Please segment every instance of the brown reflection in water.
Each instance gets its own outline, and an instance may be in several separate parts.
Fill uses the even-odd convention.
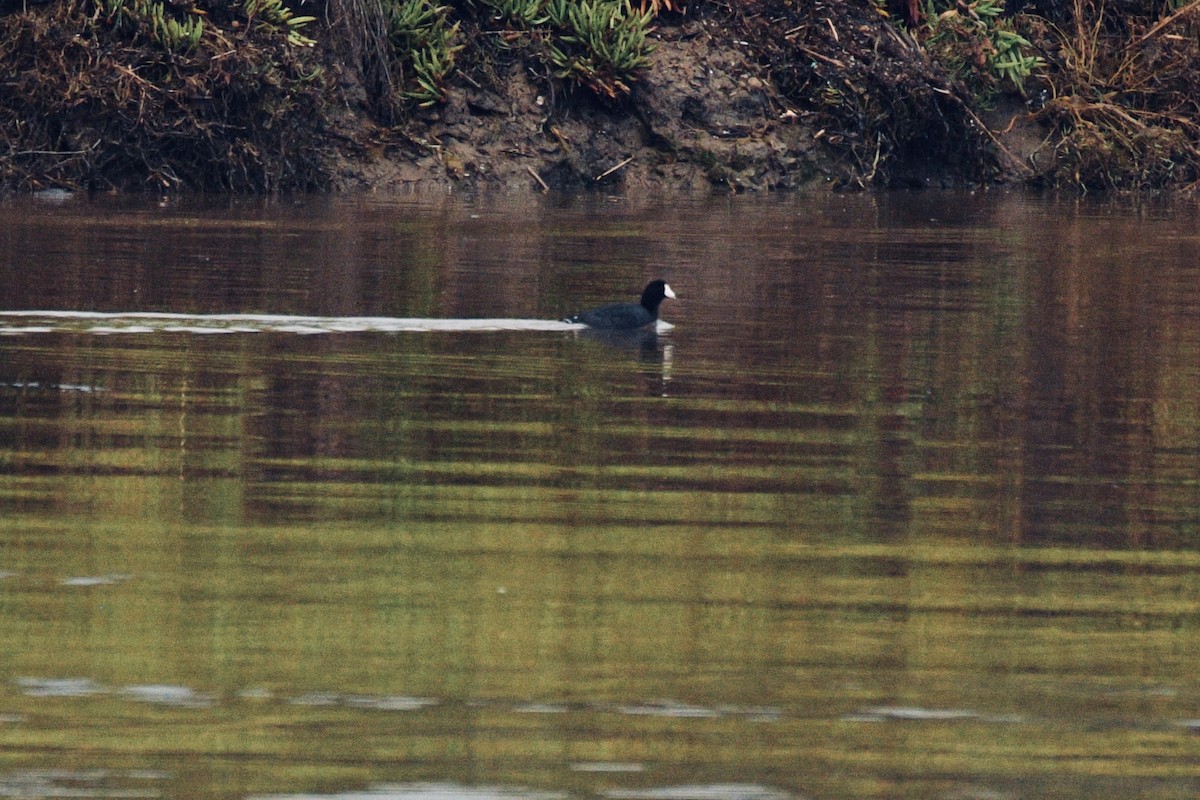
[[[552,318],[583,304],[626,295],[661,273],[681,295],[664,313],[677,326],[643,351],[570,334],[96,335],[82,332],[0,337],[0,546],[4,611],[0,640],[12,673],[0,687],[3,745],[21,761],[166,762],[192,797],[345,790],[420,779],[546,786],[583,796],[695,782],[755,784],[819,797],[927,797],[1065,787],[1080,796],[1131,797],[1149,785],[1180,797],[1195,786],[1195,689],[1197,418],[1197,308],[1192,211],[1142,215],[975,196],[886,196],[662,203],[376,202],[160,209],[0,208],[0,293],[5,306]],[[20,676],[40,685],[105,686],[83,699],[22,694]],[[569,772],[582,761],[644,765],[644,773]],[[145,696],[206,699],[198,708],[153,705]]]
[[[1022,468],[1027,540],[1066,541],[1106,547],[1130,546],[1177,547],[1191,542],[1179,526],[1162,525],[1161,514],[1179,508],[1177,477],[1159,474],[1162,459],[1196,451],[1196,402],[1180,389],[1181,381],[1196,375],[1197,331],[1195,314],[1196,290],[1187,275],[1194,267],[1185,260],[1166,260],[1159,237],[1168,241],[1179,233],[1174,226],[1149,238],[1144,228],[1153,221],[1117,215],[1110,219],[1087,217],[1066,220],[1047,235],[1040,265],[1030,273],[1033,304],[1027,317],[1026,383],[1015,398],[1012,411],[1025,427]],[[1165,428],[1175,433],[1170,439],[1161,438]]]
[[[568,337],[337,336],[320,343],[276,335],[198,347],[175,335],[153,347],[154,363],[137,367],[137,350],[111,364],[162,371],[160,392],[235,391],[244,418],[240,457],[277,466],[243,465],[238,473],[269,485],[282,473],[320,484],[410,474],[414,464],[473,463],[476,474],[444,480],[579,485],[581,470],[635,463],[675,467],[647,485],[858,497],[857,535],[889,540],[922,522],[917,506],[957,498],[982,534],[1013,543],[1180,546],[1194,520],[1191,459],[1195,454],[1196,294],[1187,213],[1128,215],[1098,206],[1081,209],[900,195],[757,203],[719,200],[696,204],[516,202],[517,209],[480,204],[309,204],[127,210],[116,220],[85,205],[21,211],[6,205],[0,280],[5,307],[454,316],[546,316],[634,292],[649,275],[665,275],[682,295],[663,312],[678,327],[641,356]],[[9,343],[5,383],[142,385],[91,361],[100,348],[66,338],[47,355],[18,338]],[[794,468],[837,462],[844,468],[822,476]],[[31,393],[9,390],[9,409],[27,408]],[[82,399],[65,392],[34,401],[67,406]],[[544,465],[545,473],[501,470],[505,462]],[[93,414],[110,407],[108,396],[87,398]],[[530,434],[530,424],[549,425],[554,435]],[[629,480],[592,476],[609,487]],[[357,458],[374,466],[347,468]]]

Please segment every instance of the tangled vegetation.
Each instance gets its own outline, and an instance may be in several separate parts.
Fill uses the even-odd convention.
[[[574,102],[604,115],[673,121],[641,106],[665,78],[641,81],[656,45],[655,31],[701,19],[712,48],[736,49],[753,63],[724,88],[755,85],[739,102],[759,119],[709,125],[703,79],[685,69],[675,74],[696,83],[673,108],[676,121],[724,141],[790,125],[807,133],[776,138],[762,158],[776,159],[780,147],[820,147],[842,167],[842,185],[928,185],[931,176],[976,183],[1004,176],[1053,186],[1129,190],[1200,185],[1200,0],[737,0],[80,0],[29,3],[0,0],[0,184],[6,187],[129,188],[265,191],[320,189],[334,183],[338,158],[395,141],[423,141],[419,128],[455,106],[456,136],[470,135],[461,122],[466,106],[493,115],[512,114],[516,102],[504,96],[506,75],[533,81],[551,105],[526,130],[540,131],[546,141],[514,152],[573,147],[550,121]],[[1034,146],[1007,147],[1005,124],[1037,128]],[[668,143],[668,160],[684,152],[656,130],[645,139]],[[442,152],[435,136],[423,152]],[[716,151],[697,144],[697,158]],[[794,150],[777,163],[795,163]]]
[[[650,10],[639,13],[632,10],[627,2],[614,2],[610,0],[550,0],[546,7],[547,21],[556,34],[550,37],[547,48],[556,76],[574,80],[612,98],[630,92],[629,83],[636,70],[645,65],[649,49],[647,35],[654,12]]]
[[[195,50],[199,45],[204,29],[203,15],[190,13],[175,17],[159,0],[133,0],[127,5],[126,0],[104,0],[104,7],[115,28],[136,33],[144,29],[150,38],[168,51],[184,53]]]
[[[191,4],[156,0],[64,0],[49,7],[0,15],[0,64],[16,78],[0,84],[0,130],[8,155],[0,159],[0,183],[31,188],[44,186],[269,191],[320,188],[328,183],[330,171],[332,99],[325,61],[317,55],[317,17],[298,13],[283,0],[196,0]],[[501,3],[437,5],[429,0],[330,0],[328,15],[344,22],[327,30],[360,65],[372,108],[382,123],[394,124],[409,110],[444,102],[457,54],[466,44],[459,35],[461,18],[501,12]],[[583,84],[610,98],[628,92],[633,73],[643,64],[652,10],[636,11],[624,0],[531,0],[505,19],[535,38],[556,76]]]
[[[1193,0],[1132,0],[1118,4],[1092,0],[1050,0],[1020,4],[1029,11],[1015,15],[1005,13],[1003,0],[925,0],[922,25],[914,32],[932,57],[969,88],[976,106],[985,107],[1003,90],[1015,89],[1028,99],[1031,118],[1045,126],[1044,146],[1032,154],[1026,172],[1033,181],[1061,187],[1141,191],[1170,186],[1195,187],[1200,180],[1200,2]]]
[[[1018,32],[1013,17],[1004,14],[1005,8],[1003,0],[973,0],[969,2],[954,0],[925,0],[923,22],[915,31],[917,38],[934,61],[944,66],[953,77],[964,82],[979,103],[986,104],[997,94],[1009,87],[1023,91],[1025,80],[1044,65],[1044,59],[1031,53],[1032,43]]]
[[[841,5],[832,0],[792,3],[781,0],[764,0],[742,7],[737,22],[738,37],[751,43],[774,85],[785,99],[816,131],[815,137],[834,153],[847,170],[843,185],[855,187],[874,185],[925,185],[926,175],[935,174],[959,180],[989,180],[1003,170],[992,143],[974,111],[975,98],[951,70],[931,58],[909,27],[884,18],[881,6],[873,2]]]
[[[629,86],[637,70],[645,64],[650,45],[646,39],[656,10],[634,11],[627,0],[478,0],[477,5],[489,16],[527,37],[535,52],[549,65],[555,76],[588,87],[600,95],[615,98],[630,91]],[[382,7],[389,46],[383,57],[389,61],[388,71],[401,78],[397,98],[426,108],[446,99],[446,80],[456,65],[456,54],[466,46],[458,37],[462,17],[470,17],[475,3],[456,8],[449,5],[438,6],[427,0],[394,0]],[[392,107],[387,116],[393,119],[400,111]],[[453,14],[459,15],[459,21],[449,22]]]
[[[647,36],[659,5],[636,11],[627,0],[479,0],[502,22],[528,34],[541,45],[537,52],[550,66],[556,77],[573,81],[609,98],[627,94],[636,71],[645,65],[650,48]]]
[[[400,0],[384,6],[389,46],[384,57],[391,60],[394,69],[402,74],[407,70],[409,77],[397,95],[397,99],[414,102],[423,107],[427,107],[445,99],[445,80],[455,65],[455,54],[464,46],[454,42],[460,25],[448,21],[448,7],[434,5],[426,0]]]
[[[1036,36],[1050,66],[1045,75],[1045,102],[1036,115],[1050,130],[1049,142],[1038,171],[1038,178],[1052,185],[1097,189],[1146,190],[1171,186],[1195,189],[1200,180],[1200,1],[1174,0],[1164,3],[1141,0],[1122,4],[1119,10],[1097,2],[1070,0],[1054,13],[1039,21]]]
[[[1119,4],[1093,0],[1010,0],[1008,9],[1003,0],[876,0],[874,14],[889,19],[890,32],[880,33],[867,14],[820,0],[805,4],[761,0],[747,3],[739,15],[744,37],[753,43],[780,91],[812,120],[820,138],[852,166],[851,184],[906,183],[912,174],[924,175],[931,160],[975,181],[1002,175],[1055,187],[1135,191],[1200,186],[1200,0],[1128,0]],[[1041,145],[1015,154],[1003,145],[1004,127],[991,132],[980,118],[1002,99],[1008,104],[1008,128],[1020,121],[1039,128]]]
[[[64,0],[40,11],[0,16],[0,62],[11,77],[0,86],[0,132],[9,155],[0,160],[0,178],[5,184],[28,187],[147,188],[162,190],[184,187],[241,191],[270,191],[282,188],[320,188],[326,181],[323,117],[327,90],[325,75],[300,31],[312,18],[296,17],[277,0],[239,0],[182,6],[154,0]]]

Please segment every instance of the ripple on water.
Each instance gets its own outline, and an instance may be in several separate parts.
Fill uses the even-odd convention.
[[[12,310],[0,312],[0,333],[13,334],[64,332],[79,332],[97,335],[167,333],[202,334],[271,332],[307,335],[318,334],[378,332],[383,333],[418,332],[573,331],[586,329],[584,325],[553,320],[496,318],[441,319],[436,318],[346,317],[324,317],[259,314],[225,314],[207,315],[149,312],[114,312]],[[659,321],[659,330],[670,330],[671,324]]]
[[[753,784],[700,784],[624,790],[610,790],[603,792],[601,796],[615,800],[799,800],[796,796],[780,790]]]
[[[344,695],[336,693],[328,693],[314,692],[289,699],[287,703],[297,706],[311,706],[322,707],[343,706],[351,708],[391,711],[415,711],[436,705],[440,702],[436,698],[396,695],[382,696],[360,695]]]
[[[843,721],[870,722],[888,720],[921,721],[948,721],[972,719],[979,719],[981,715],[973,710],[961,709],[944,709],[920,707],[896,706],[876,706],[867,708],[860,712],[842,717]]]
[[[133,575],[121,573],[108,574],[91,576],[75,576],[64,579],[60,581],[61,585],[73,587],[85,587],[115,585],[126,581],[130,579]]]
[[[576,762],[569,765],[570,771],[588,773],[632,773],[643,772],[645,768],[644,764],[633,762]]]
[[[541,714],[559,714],[566,713],[570,710],[568,706],[560,703],[542,702],[530,702],[517,705],[512,709],[516,713]]]
[[[638,716],[653,716],[675,718],[715,718],[721,716],[721,712],[715,709],[681,703],[669,700],[665,700],[638,704],[617,706],[616,710],[622,714]]]
[[[107,691],[104,687],[88,678],[52,678],[22,677],[17,679],[17,684],[25,695],[36,697],[83,697],[101,694]]]
[[[253,795],[249,800],[564,800],[569,796],[563,793],[540,791],[518,787],[492,786],[473,786],[447,782],[387,784],[358,791],[352,791],[326,795],[306,794]]]
[[[6,774],[0,774],[0,798],[42,798],[61,797],[84,798],[157,798],[163,796],[162,790],[152,784],[169,779],[168,773],[156,770],[58,769],[42,769],[38,770],[22,770]]]
[[[137,701],[155,704],[193,708],[200,708],[209,707],[215,704],[217,698],[211,694],[197,691],[186,686],[164,685],[137,685],[125,687],[122,691],[123,695]]]
[[[437,705],[438,701],[434,698],[402,696],[352,696],[344,698],[344,703],[349,707],[370,709],[386,711],[415,711]]]

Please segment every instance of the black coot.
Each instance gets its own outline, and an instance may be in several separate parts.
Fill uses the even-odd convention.
[[[578,313],[562,320],[571,323],[583,323],[594,329],[607,330],[632,330],[654,323],[658,318],[658,309],[664,298],[675,299],[675,294],[664,280],[653,280],[645,287],[639,303],[619,303],[606,305]]]

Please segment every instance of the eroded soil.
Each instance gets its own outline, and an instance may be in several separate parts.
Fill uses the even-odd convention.
[[[983,183],[1014,173],[1011,158],[975,117],[955,86],[912,43],[877,14],[842,3],[808,3],[802,11],[785,2],[742,3],[735,9],[710,6],[661,17],[654,36],[656,46],[629,97],[614,103],[538,74],[524,58],[464,66],[444,106],[418,114],[395,129],[363,130],[361,156],[342,161],[341,184],[382,188],[411,185],[497,186],[538,190],[793,190],[814,182],[853,187],[885,182],[912,185]],[[851,93],[860,100],[850,108],[824,103],[821,92]],[[880,114],[890,114],[895,123],[877,129]]]
[[[1029,151],[1042,141],[1022,98],[1006,97],[984,121],[967,92],[946,75],[904,29],[869,2],[769,0],[691,1],[683,12],[665,12],[657,17],[653,51],[626,95],[609,99],[553,76],[515,32],[466,18],[460,34],[465,45],[447,82],[445,102],[384,120],[354,59],[332,44],[336,21],[317,34],[317,48],[299,49],[241,32],[217,49],[180,56],[96,26],[86,3],[64,0],[26,6],[0,0],[0,63],[11,65],[13,78],[0,82],[0,186],[19,189],[291,191],[318,189],[387,191],[417,186],[600,191],[789,190],[816,183],[845,187],[979,184],[1028,176]]]

